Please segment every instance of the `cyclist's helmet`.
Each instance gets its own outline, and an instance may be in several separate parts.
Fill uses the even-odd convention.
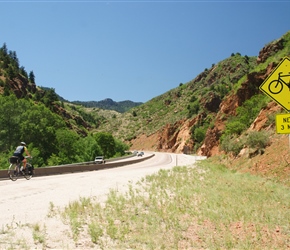
[[[26,143],[24,142],[19,143],[24,146],[26,146]]]

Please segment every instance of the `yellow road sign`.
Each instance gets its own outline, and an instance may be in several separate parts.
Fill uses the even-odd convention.
[[[260,86],[260,90],[270,97],[279,104],[285,109],[289,112],[290,110],[290,59],[286,56],[271,73],[267,78]]]
[[[276,132],[279,134],[290,134],[290,114],[280,114],[276,115]]]

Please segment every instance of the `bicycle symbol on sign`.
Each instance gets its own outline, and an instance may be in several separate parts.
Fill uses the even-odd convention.
[[[276,80],[271,81],[269,85],[268,86],[269,91],[273,94],[279,94],[283,89],[283,84],[285,84],[289,89],[290,92],[290,71],[289,74],[282,75],[283,72],[279,72],[278,77],[278,79]],[[285,81],[287,77],[288,79],[289,77],[288,83]]]

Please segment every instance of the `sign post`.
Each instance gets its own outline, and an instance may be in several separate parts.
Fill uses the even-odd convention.
[[[263,92],[275,101],[287,111],[288,111],[288,114],[282,114],[276,115],[276,132],[279,134],[289,134],[289,149],[290,147],[290,90],[290,59],[286,56],[271,73],[266,79],[260,86],[260,90]]]

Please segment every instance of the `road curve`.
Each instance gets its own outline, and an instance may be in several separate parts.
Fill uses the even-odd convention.
[[[168,169],[178,165],[180,166],[193,164],[197,158],[193,156],[179,154],[161,153],[155,153],[155,156],[145,161],[138,163],[113,169],[107,169],[95,171],[41,177],[33,178],[28,181],[24,179],[19,179],[13,183],[11,180],[0,181],[1,196],[0,203],[0,227],[5,227],[13,222],[22,224],[29,223],[31,224],[43,221],[48,214],[51,203],[56,207],[63,207],[69,204],[69,202],[77,200],[81,197],[92,197],[97,198],[100,202],[105,201],[107,195],[112,188],[121,192],[127,190],[129,182],[137,182],[140,178],[158,171],[160,169]]]

